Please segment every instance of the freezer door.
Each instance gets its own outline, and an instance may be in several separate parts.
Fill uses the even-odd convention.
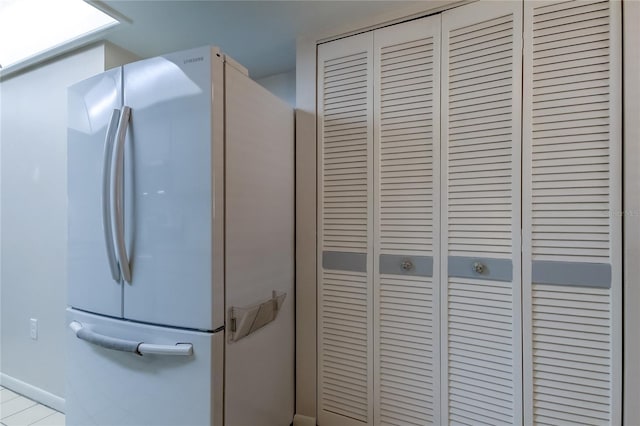
[[[115,256],[111,231],[112,218],[109,211],[110,163],[114,138],[122,102],[122,68],[116,68],[71,86],[68,91],[68,155],[67,159],[68,203],[68,305],[80,309],[116,317],[122,316],[122,286],[120,282],[119,270]]]
[[[142,355],[106,348],[79,338],[71,328],[67,328],[67,356],[66,422],[68,426],[120,425],[155,426],[165,425],[222,426],[222,401],[224,341],[223,332],[211,333],[189,331],[142,324],[93,315],[68,309],[67,314],[67,324],[79,325],[91,334],[118,341],[133,341],[170,347],[176,343],[192,345],[193,355]]]
[[[124,104],[132,109],[127,135],[125,153],[125,231],[127,243],[127,254],[132,276],[131,282],[124,284],[124,318],[151,323],[212,331],[223,324],[223,309],[219,310],[219,319],[215,322],[213,305],[216,297],[212,284],[215,268],[212,262],[214,255],[213,240],[222,241],[222,235],[214,235],[213,217],[214,171],[211,160],[215,155],[212,147],[212,62],[217,58],[209,48],[201,48],[124,65]]]

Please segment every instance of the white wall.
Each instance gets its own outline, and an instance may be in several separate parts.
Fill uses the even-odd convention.
[[[65,383],[64,379],[66,283],[67,205],[66,158],[67,86],[103,71],[107,63],[115,65],[108,52],[111,46],[101,44],[85,48],[1,80],[0,129],[0,242],[2,250],[0,254],[0,368],[2,384],[57,408],[62,408]],[[38,340],[32,340],[29,335],[29,318],[37,318],[39,327]],[[118,50],[118,57],[127,56]]]
[[[296,70],[291,70],[286,72],[273,75],[257,79],[256,82],[286,102],[293,107],[295,107],[296,101]]]

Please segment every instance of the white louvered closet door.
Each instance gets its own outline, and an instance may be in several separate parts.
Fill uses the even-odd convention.
[[[439,193],[440,23],[438,15],[374,31],[374,223],[374,355],[374,425],[440,425],[439,410],[439,269],[437,251],[439,215],[434,215],[434,200],[438,199]]]
[[[318,323],[318,423],[324,425],[361,425],[373,422],[373,349],[372,328],[373,234],[372,131],[373,109],[373,34],[371,32],[318,46]]]
[[[521,197],[520,176],[521,136],[522,6],[521,2],[479,2],[444,12],[442,16],[442,243],[441,247],[442,293],[442,423],[477,425],[517,424],[522,422],[520,207]]]
[[[524,220],[523,263],[524,305],[525,423],[530,424],[621,424],[621,245],[621,67],[620,2],[566,1],[562,2],[525,2],[525,46],[523,130],[524,141],[523,160],[523,214]]]

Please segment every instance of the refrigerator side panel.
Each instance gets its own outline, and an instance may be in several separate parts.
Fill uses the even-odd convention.
[[[238,341],[227,340],[225,360],[225,419],[227,425],[283,425],[292,423],[294,408],[294,196],[294,116],[291,108],[234,68],[225,66],[226,116],[226,298],[227,313],[233,307],[246,307],[270,298],[273,290],[287,295],[275,320]],[[230,324],[228,320],[226,333],[229,337]]]
[[[193,345],[193,354],[189,356],[167,355],[138,355],[104,348],[78,338],[71,329],[67,328],[67,383],[65,413],[67,426],[128,425],[147,426],[174,425],[205,426],[222,426],[222,411],[218,409],[222,404],[222,369],[217,368],[223,355],[224,333],[205,333],[153,326],[102,317],[67,309],[67,325],[73,322],[92,332],[110,337],[161,345],[174,345],[178,343],[189,343]]]
[[[103,199],[103,194],[109,182],[109,165],[111,150],[111,138],[106,135],[112,136],[122,102],[122,68],[116,68],[71,86],[68,90],[68,156],[67,171],[68,195],[68,304],[76,308],[115,317],[122,316],[122,287],[113,249],[109,244],[112,240],[108,207],[108,199]]]
[[[212,208],[213,212],[212,221],[212,233],[211,244],[213,256],[210,265],[211,269],[213,293],[212,314],[215,327],[223,325],[225,321],[225,234],[225,97],[224,64],[221,54],[216,52],[212,58],[211,64],[212,88],[212,113],[211,117],[212,129],[212,148],[211,163],[213,168],[212,173],[212,185],[213,189],[212,200]]]
[[[216,303],[213,289],[212,238],[219,238],[214,233],[212,219],[213,215],[212,120],[212,62],[221,61],[210,48],[198,48],[124,65],[124,105],[131,107],[131,120],[128,127],[125,160],[126,197],[125,195],[127,253],[132,275],[131,283],[124,283],[124,318],[150,323],[205,330],[213,330],[223,325],[221,314],[216,321],[212,307]]]

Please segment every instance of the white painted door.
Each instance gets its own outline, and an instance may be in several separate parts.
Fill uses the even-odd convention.
[[[318,46],[318,53],[318,314],[318,422],[324,425],[361,425],[373,422],[373,341],[372,319],[373,297],[372,289],[373,269],[373,176],[372,172],[373,112],[373,32]]]
[[[437,209],[439,194],[440,108],[440,15],[374,31],[374,255],[374,424],[391,424],[414,425],[439,424],[440,385],[439,368],[440,361],[439,328],[439,213]]]
[[[116,68],[71,86],[68,91],[68,156],[67,160],[68,182],[68,304],[78,309],[115,317],[122,317],[122,288],[119,269],[116,259],[111,231],[112,221],[109,210],[109,192],[112,148],[122,102],[121,84],[122,80],[122,68]]]
[[[525,423],[570,424],[621,424],[621,307],[621,102],[621,2],[568,1],[564,2],[525,2],[524,60],[523,159],[523,196],[524,372]]]
[[[400,24],[323,45],[318,49],[319,269],[319,420],[321,424],[616,424],[620,423],[621,328],[620,21],[619,2],[479,2],[446,11],[440,16]]]
[[[517,2],[480,2],[443,12],[442,17],[442,88],[441,93],[442,167],[441,312],[442,354],[441,423],[478,424],[518,424],[522,422],[521,318],[520,244],[521,68],[522,3]]]
[[[223,325],[223,315],[212,308],[223,295],[213,291],[213,241],[221,238],[213,233],[213,175],[224,171],[213,168],[212,131],[212,102],[222,102],[222,90],[212,99],[212,72],[222,72],[222,59],[213,54],[209,48],[199,48],[129,64],[124,67],[124,104],[132,109],[125,154],[127,189],[125,198],[127,255],[131,270],[131,282],[124,282],[124,318],[150,323],[206,330],[213,330]]]

